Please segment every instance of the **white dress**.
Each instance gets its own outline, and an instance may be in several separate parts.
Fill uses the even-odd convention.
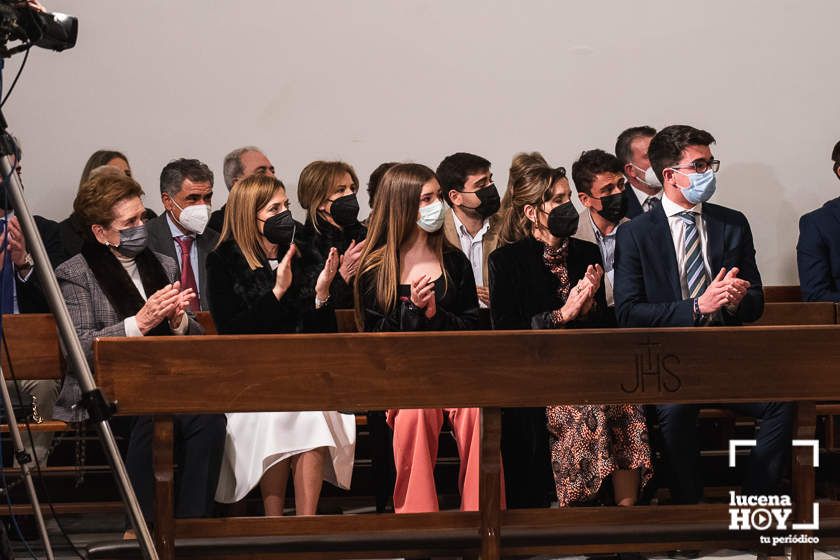
[[[263,474],[272,466],[295,455],[320,447],[327,447],[329,459],[324,461],[324,480],[343,489],[349,489],[353,470],[356,434],[355,425],[355,416],[336,412],[305,411],[301,412],[227,413],[227,434],[223,461],[215,498],[220,503],[231,503],[241,500],[258,484]]]

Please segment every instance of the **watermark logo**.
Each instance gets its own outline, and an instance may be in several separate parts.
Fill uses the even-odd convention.
[[[729,530],[772,531],[778,532],[791,531],[814,531],[819,529],[819,503],[812,503],[812,513],[810,522],[792,522],[793,505],[789,495],[742,495],[730,490],[729,514],[730,518]],[[788,535],[760,536],[761,543],[776,545],[807,543],[816,544],[820,541],[818,537],[805,534],[786,534]],[[757,440],[730,440],[729,451],[729,467],[736,467],[737,447],[753,447],[757,445]],[[819,467],[819,444],[817,440],[793,440],[792,445],[796,447],[811,447],[813,451],[813,467]]]

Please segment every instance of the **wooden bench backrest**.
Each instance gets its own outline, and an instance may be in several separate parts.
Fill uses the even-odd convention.
[[[12,361],[15,377],[20,380],[43,379],[60,379],[64,371],[56,326],[52,315],[46,314],[3,315],[3,327],[5,342],[0,349],[0,361],[7,379],[12,379],[5,346],[8,345],[8,354]]]
[[[765,301],[774,303],[777,302],[801,302],[801,291],[799,285],[781,285],[777,286],[764,286]]]
[[[758,325],[828,325],[837,323],[837,305],[829,302],[816,302],[812,303],[794,302],[777,302],[773,303],[766,303],[762,317],[753,324]]]
[[[99,339],[95,347],[97,378],[109,398],[119,400],[121,414],[182,413],[406,408],[453,406],[497,407],[538,406],[548,403],[621,403],[840,400],[840,377],[835,374],[840,355],[840,326],[591,330],[522,332],[504,331],[478,332],[174,337]]]

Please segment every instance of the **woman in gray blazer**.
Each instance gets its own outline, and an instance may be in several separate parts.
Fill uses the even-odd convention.
[[[102,173],[87,181],[80,189],[74,202],[74,211],[84,223],[82,252],[58,267],[56,273],[68,310],[88,359],[92,361],[93,340],[107,336],[162,336],[202,334],[202,328],[187,310],[195,295],[191,290],[182,290],[177,280],[177,265],[171,258],[151,251],[146,245],[147,235],[143,218],[142,189],[136,181],[122,174]],[[181,415],[176,417],[176,442],[183,450],[182,483],[177,496],[176,517],[203,517],[211,513],[224,442],[225,420],[224,415]],[[126,467],[146,519],[152,522],[153,502],[153,479],[151,446],[152,424],[150,417],[136,418],[131,432]],[[54,410],[55,419],[76,423],[87,419],[87,413],[79,404],[83,393],[72,371],[68,371]]]

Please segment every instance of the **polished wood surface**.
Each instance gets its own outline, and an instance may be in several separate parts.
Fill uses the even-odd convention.
[[[765,302],[801,302],[801,291],[799,285],[779,285],[777,286],[764,286]]]
[[[379,410],[397,405],[409,408],[452,406],[539,406],[548,403],[696,403],[771,400],[840,400],[840,376],[836,375],[836,364],[840,362],[840,326],[802,326],[795,328],[769,327],[489,332],[177,337],[100,339],[95,346],[97,377],[107,396],[120,402],[120,414],[239,412],[267,410]]]
[[[153,468],[155,484],[155,513],[154,536],[156,548],[162,560],[174,560],[175,556],[174,539],[175,531],[174,508],[174,425],[172,416],[155,416],[153,430]]]
[[[3,346],[0,350],[0,361],[7,381],[12,379],[7,357],[6,344],[8,349],[8,355],[11,359],[14,371],[14,377],[18,379],[61,379],[63,372],[58,334],[52,315],[46,314],[3,315]]]
[[[765,304],[763,316],[753,325],[829,325],[837,323],[837,304],[827,302],[805,303],[782,302],[778,303],[769,303]]]

